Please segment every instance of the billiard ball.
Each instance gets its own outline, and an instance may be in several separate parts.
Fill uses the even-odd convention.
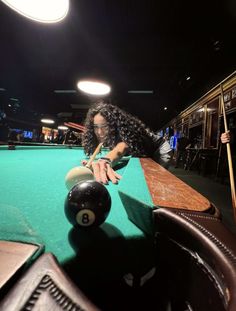
[[[87,180],[94,180],[94,176],[91,170],[88,168],[84,166],[79,166],[71,169],[67,174],[65,178],[65,183],[68,190],[70,190],[76,183]]]
[[[94,180],[90,180],[77,183],[69,192],[66,198],[64,207],[66,216],[70,223],[75,226],[86,227],[95,227],[101,225],[106,219],[110,211],[111,205],[111,199],[110,195],[108,191],[104,185]]]

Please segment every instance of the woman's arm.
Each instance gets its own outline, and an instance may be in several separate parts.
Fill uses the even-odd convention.
[[[92,167],[95,179],[99,182],[106,184],[110,181],[115,184],[121,179],[121,176],[114,171],[112,167],[114,167],[117,162],[127,153],[128,149],[128,145],[124,142],[120,142],[108,153],[103,157],[97,161],[92,162]],[[83,164],[86,165],[85,161]]]
[[[128,150],[128,145],[124,142],[121,142],[117,144],[105,157],[111,160],[111,163],[113,167],[127,152]]]

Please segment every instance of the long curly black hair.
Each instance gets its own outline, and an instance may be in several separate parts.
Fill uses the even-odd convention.
[[[108,134],[104,143],[104,147],[112,149],[120,142],[125,142],[129,147],[128,155],[137,156],[141,156],[147,154],[147,152],[145,149],[144,140],[149,142],[154,140],[155,134],[140,120],[136,117],[128,113],[116,106],[100,101],[92,106],[89,110],[86,117],[84,125],[85,127],[85,131],[82,138],[82,145],[84,148],[86,155],[91,155],[94,151],[99,142],[94,132],[93,121],[95,115],[100,114],[104,117],[108,125]]]

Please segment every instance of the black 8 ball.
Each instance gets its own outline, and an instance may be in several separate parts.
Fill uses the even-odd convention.
[[[69,192],[66,198],[65,203],[65,214],[70,223],[76,226],[85,227],[98,226],[102,224],[105,220],[110,212],[111,204],[111,199],[110,195],[108,191],[104,185],[96,181],[92,180],[82,181],[76,184]]]

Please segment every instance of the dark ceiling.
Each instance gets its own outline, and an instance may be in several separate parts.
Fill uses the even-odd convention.
[[[112,85],[112,91],[109,100],[139,117],[147,124],[155,130],[159,128],[213,87],[236,69],[236,4],[234,0],[213,1],[209,0],[189,1],[148,0],[144,1],[132,0],[102,0],[98,1],[74,0],[70,2],[70,9],[66,18],[58,24],[44,24],[32,21],[17,14],[0,1],[0,54],[0,88],[5,90],[0,91],[0,108],[10,116],[21,119],[37,120],[44,113],[55,115],[62,112],[72,112],[71,121],[82,122],[89,103],[96,100],[78,92],[75,85],[79,79],[90,77],[106,80]],[[153,94],[129,94],[128,90],[153,90]],[[53,91],[53,90],[76,90],[76,93],[58,94]]]

